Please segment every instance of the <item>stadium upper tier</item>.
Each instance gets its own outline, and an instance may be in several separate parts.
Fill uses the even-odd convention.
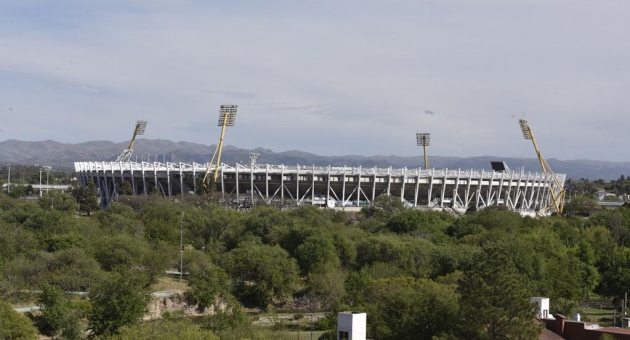
[[[567,175],[557,174],[558,183],[548,174],[508,170],[504,171],[480,170],[423,169],[363,167],[328,167],[306,166],[221,164],[214,195],[223,202],[241,207],[254,205],[260,202],[289,206],[308,204],[342,207],[369,205],[379,195],[399,196],[408,206],[451,210],[463,212],[470,208],[482,209],[486,207],[499,205],[524,214],[551,214],[551,192],[560,193]],[[211,164],[188,163],[106,162],[74,162],[80,185],[85,185],[91,180],[97,185],[103,204],[107,204],[118,195],[146,195],[157,193],[166,196],[184,196],[198,192],[201,187],[200,183],[209,166],[212,172],[216,167]]]

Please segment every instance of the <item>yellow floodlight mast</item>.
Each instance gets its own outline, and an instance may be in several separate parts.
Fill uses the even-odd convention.
[[[122,154],[117,158],[116,162],[128,162],[130,159],[133,152],[133,148],[135,141],[136,137],[140,135],[143,135],[145,131],[147,123],[147,121],[142,120],[138,120],[136,123],[134,131],[133,136],[130,143],[128,148],[124,150]]]
[[[558,214],[561,214],[564,206],[564,197],[565,191],[562,185],[546,160],[542,155],[535,140],[533,133],[526,120],[522,119],[519,119],[519,124],[523,134],[523,137],[527,140],[532,140],[533,145],[535,150],[541,167],[544,174],[552,178],[556,188],[550,187],[550,194],[553,202],[545,209],[548,209],[552,206]]]
[[[216,160],[217,159],[213,174],[212,181],[212,189],[217,181],[224,138],[225,132],[226,127],[235,125],[235,121],[237,109],[237,105],[221,105],[220,110],[220,114],[218,122],[218,126],[221,126],[221,130],[220,139],[215,149],[215,151],[211,160],[208,164],[207,170],[202,181],[202,187],[205,193],[208,191],[208,179],[211,169],[210,164],[213,164],[216,156]]]

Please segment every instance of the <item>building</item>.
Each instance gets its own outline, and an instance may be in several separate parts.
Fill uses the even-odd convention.
[[[536,311],[536,315],[537,317],[542,319],[553,318],[549,312],[550,299],[545,297],[534,297],[530,299],[530,302],[535,303],[537,307]]]
[[[366,340],[367,320],[367,313],[347,312],[339,312],[338,315],[337,340]]]
[[[564,316],[560,314],[555,314],[555,319],[540,319],[545,325],[547,332],[551,331],[566,340],[599,340],[603,334],[608,334],[619,340],[630,340],[630,329],[619,328],[615,327],[602,327],[596,323],[584,322],[577,320],[569,320]]]

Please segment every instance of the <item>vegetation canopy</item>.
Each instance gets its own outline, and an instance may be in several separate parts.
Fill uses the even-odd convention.
[[[261,339],[314,330],[328,338],[336,325],[336,312],[344,310],[367,311],[369,339],[535,339],[542,329],[535,325],[530,296],[550,297],[553,313],[571,314],[580,310],[595,297],[612,309],[617,308],[630,279],[630,208],[611,210],[594,207],[592,197],[575,197],[567,206],[566,216],[530,218],[502,209],[484,209],[457,216],[445,212],[408,209],[397,197],[382,196],[371,205],[353,213],[302,206],[287,211],[264,205],[247,211],[228,210],[209,201],[170,201],[152,196],[114,202],[103,211],[91,201],[96,195],[76,190],[70,194],[56,193],[26,202],[0,193],[0,339],[33,339],[37,333],[65,339],[95,338],[146,339]],[[150,293],[170,289],[182,290],[181,299],[196,311],[212,314],[194,321],[170,310],[163,320],[146,322],[148,303],[160,299]],[[29,318],[12,311],[12,305],[38,304],[42,309]],[[591,190],[587,184],[574,182],[574,192]],[[614,324],[612,319],[598,321],[605,326]],[[278,316],[287,309],[291,320]]]

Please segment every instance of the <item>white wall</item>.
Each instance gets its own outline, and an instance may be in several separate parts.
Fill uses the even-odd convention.
[[[550,301],[549,298],[541,297],[532,297],[529,302],[536,303],[537,305],[536,312],[536,316],[539,318],[543,318],[548,319],[553,318],[550,313],[549,308]]]
[[[337,339],[341,340],[339,336],[340,331],[348,332],[349,337],[348,340],[366,340],[367,313],[340,312],[338,315],[338,320]]]

